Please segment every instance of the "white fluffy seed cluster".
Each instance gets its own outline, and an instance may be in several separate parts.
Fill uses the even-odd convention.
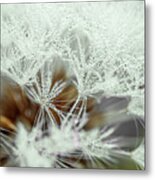
[[[83,96],[101,92],[107,95],[129,95],[133,98],[128,110],[142,116],[144,115],[144,20],[143,1],[130,1],[123,2],[119,2],[78,3],[42,4],[14,4],[2,5],[2,20],[1,24],[2,34],[1,47],[2,51],[2,71],[6,73],[21,85],[25,84],[33,78],[38,70],[45,61],[52,60],[57,56],[67,63],[68,68],[68,72],[76,76],[78,81],[77,84],[79,91]]]
[[[70,76],[76,77],[75,84],[81,97],[93,96],[100,93],[106,96],[131,96],[131,101],[128,111],[144,117],[144,20],[143,1],[129,1],[121,2],[94,2],[85,3],[33,4],[12,4],[2,5],[1,28],[2,32],[1,46],[2,72],[18,83],[22,88],[36,80],[36,74],[46,62],[53,62],[57,59],[61,59],[66,64],[67,72]],[[119,142],[105,142],[104,147],[101,143],[106,136],[106,132],[109,135],[113,132],[105,131],[101,138],[96,130],[89,132],[78,131],[78,138],[69,125],[65,127],[66,133],[62,134],[64,132],[52,127],[52,135],[49,134],[47,138],[36,140],[38,131],[37,126],[29,135],[22,125],[19,125],[19,130],[16,139],[17,150],[15,154],[21,166],[36,166],[51,167],[54,162],[59,160],[56,157],[70,151],[80,148],[87,157],[98,156],[108,162],[113,160],[109,153],[114,149],[118,149]],[[49,72],[47,67],[44,78],[44,86],[40,88],[44,92],[45,98],[49,97],[47,93],[49,86],[48,82],[51,72]],[[32,100],[42,103],[41,98],[29,89],[28,93],[33,95]],[[132,154],[133,159],[138,156],[139,149]],[[76,141],[70,141],[75,134]],[[28,141],[24,142],[21,140],[24,136]],[[47,158],[53,154],[53,159]],[[119,154],[124,154],[124,152],[119,151]],[[34,158],[39,160],[34,162]],[[138,163],[142,164],[142,160]]]

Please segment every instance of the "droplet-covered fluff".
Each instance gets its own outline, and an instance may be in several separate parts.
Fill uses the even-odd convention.
[[[1,5],[1,29],[2,33],[1,46],[1,68],[0,121],[0,166],[30,167],[73,168],[126,169],[145,169],[144,156],[144,91],[145,87],[144,80],[144,1],[112,1],[110,2],[47,3],[33,4],[5,4]]]

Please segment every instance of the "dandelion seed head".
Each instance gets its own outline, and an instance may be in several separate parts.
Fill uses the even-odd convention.
[[[116,166],[122,157],[127,157],[134,161],[142,168],[144,167],[144,147],[141,145],[129,152],[133,145],[140,135],[130,133],[132,137],[126,137],[129,133],[122,129],[120,134],[118,126],[122,127],[120,123],[125,123],[136,118],[133,113],[143,117],[144,107],[144,44],[143,40],[144,32],[144,21],[143,2],[108,3],[110,2],[97,3],[89,2],[88,4],[84,3],[82,7],[80,2],[76,4],[71,3],[67,4],[61,3],[27,5],[23,4],[18,4],[2,5],[2,73],[13,81],[17,89],[8,83],[9,90],[5,89],[3,93],[6,100],[3,103],[1,116],[5,117],[0,122],[2,132],[2,148],[9,158],[16,166],[29,167],[82,167],[100,167],[101,163],[104,168]],[[131,104],[128,99],[123,103],[120,98],[113,98],[117,96],[131,96]],[[7,114],[13,110],[14,112],[12,116]],[[136,129],[140,128],[135,123]],[[15,136],[11,135],[14,130]]]

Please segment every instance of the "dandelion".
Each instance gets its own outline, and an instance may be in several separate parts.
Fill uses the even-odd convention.
[[[138,49],[133,55],[129,50],[119,46],[127,40],[123,36],[125,27],[118,31],[117,28],[109,34],[111,27],[107,21],[107,17],[111,17],[111,21],[115,20],[119,23],[120,16],[119,12],[124,13],[126,18],[132,13],[124,10],[124,5],[115,8],[121,10],[115,14],[115,9],[113,5],[109,5],[105,2],[103,6],[91,4],[82,8],[78,4],[76,8],[71,4],[58,6],[57,4],[49,6],[45,5],[9,5],[2,6],[2,31],[4,35],[2,42],[2,61],[1,90],[0,99],[1,103],[0,114],[0,162],[1,166],[32,167],[73,168],[128,169],[144,169],[144,124],[141,104],[139,103],[142,98],[142,88],[136,87],[143,87],[143,79],[139,82],[138,80],[142,72],[142,63],[137,63],[137,59],[143,59],[143,55],[140,55]],[[98,21],[94,20],[93,11],[98,14]],[[135,75],[135,70],[137,66],[140,70],[140,74]],[[131,5],[127,3],[136,12],[135,3]],[[22,7],[23,11],[16,12],[17,7]],[[137,102],[139,110],[132,109]],[[102,21],[104,22],[104,28],[99,26]],[[132,18],[129,18],[129,24],[132,24]],[[111,10],[114,11],[114,15],[110,15]],[[141,24],[136,28],[140,31]],[[100,12],[95,12],[97,6]],[[137,23],[141,16],[138,14]],[[102,32],[99,37],[97,32]],[[104,8],[106,13],[102,13]],[[141,6],[139,2],[136,5]]]
[[[117,135],[118,128],[122,123],[130,121],[136,123],[138,129],[142,129],[138,123],[133,120],[137,117],[128,115],[124,110],[130,101],[124,97],[112,97],[110,98],[104,97],[99,104],[96,99],[88,98],[87,104],[83,104],[82,100],[78,98],[76,89],[73,85],[69,94],[68,87],[62,81],[65,76],[65,70],[62,74],[62,68],[52,68],[56,71],[55,74],[51,74],[52,70],[49,63],[45,63],[44,67],[39,70],[38,75],[40,79],[30,86],[26,93],[21,89],[14,89],[15,92],[12,91],[12,97],[9,96],[6,102],[6,98],[2,107],[1,126],[1,142],[3,151],[5,156],[0,159],[6,166],[37,167],[63,167],[67,168],[72,167],[78,168],[82,167],[101,168],[106,168],[111,167],[119,161],[118,157],[125,157],[131,145],[135,146],[135,139],[140,140],[140,134],[135,134],[132,131],[134,138],[133,142],[130,138],[123,135]],[[12,107],[16,109],[14,112],[18,112],[13,116],[9,116],[7,104],[8,101],[12,101]],[[8,84],[5,91],[7,94],[7,90],[13,86],[8,79]],[[122,143],[127,139],[130,143]],[[24,111],[21,110],[20,104],[22,104]],[[33,114],[31,111],[31,107],[33,104]],[[113,118],[112,113],[115,117],[115,121],[112,121]],[[35,162],[32,157],[37,157]],[[57,101],[60,103],[58,107]],[[20,98],[17,98],[17,93]],[[26,115],[28,111],[29,116]],[[45,67],[47,68],[45,72]]]

